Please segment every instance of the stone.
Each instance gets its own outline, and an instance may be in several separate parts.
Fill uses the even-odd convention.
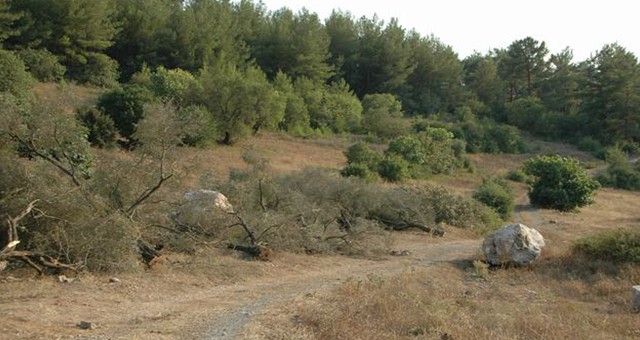
[[[77,327],[81,329],[88,330],[92,330],[96,328],[96,326],[94,323],[82,321],[80,323],[76,324]]]
[[[212,190],[201,189],[184,193],[184,202],[177,210],[172,213],[172,218],[178,225],[187,226],[196,226],[207,220],[212,216],[234,212],[234,208],[229,202],[226,196],[219,192]]]
[[[118,278],[116,277],[112,277],[109,279],[109,283],[119,283],[122,281]]]
[[[632,303],[635,310],[635,311],[640,312],[640,285],[636,285],[632,287]]]
[[[517,223],[515,224],[505,225],[486,237],[483,243],[483,251],[486,259],[489,264],[495,266],[510,264],[521,266],[529,264],[536,260],[541,255],[541,250],[545,245],[544,239],[538,231],[521,224]]]
[[[233,213],[234,211],[233,206],[229,202],[226,196],[221,193],[217,191],[212,190],[200,189],[201,190],[190,191],[184,194],[184,200],[189,204],[194,204],[205,209],[210,206],[218,208],[228,213]]]
[[[58,278],[58,282],[63,283],[71,283],[75,281],[75,278],[69,278],[64,275],[59,275]]]

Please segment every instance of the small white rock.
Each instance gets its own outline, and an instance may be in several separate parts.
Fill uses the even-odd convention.
[[[633,306],[636,311],[640,312],[640,285],[637,285],[632,287],[632,300]]]
[[[60,275],[59,277],[58,275],[58,282],[63,283],[71,283],[75,281],[75,278],[69,278],[64,275]]]

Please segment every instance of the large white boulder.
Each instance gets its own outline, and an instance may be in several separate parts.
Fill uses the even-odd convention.
[[[216,208],[220,209],[225,212],[230,213],[234,211],[232,206],[229,202],[226,196],[219,192],[214,190],[198,189],[200,190],[190,191],[185,193],[184,198],[186,205],[194,207],[204,211],[210,208]]]
[[[183,199],[183,204],[177,210],[172,213],[172,217],[176,223],[181,226],[189,226],[208,225],[212,224],[212,220],[220,217],[228,213],[233,213],[234,209],[228,200],[226,196],[219,192],[212,190],[200,189],[191,191],[185,193]]]
[[[534,261],[539,257],[541,250],[545,245],[543,237],[537,230],[528,227],[522,224],[517,223],[504,226],[497,230],[493,233],[486,237],[483,243],[483,251],[488,263],[492,265],[514,264],[519,265],[525,265]]]

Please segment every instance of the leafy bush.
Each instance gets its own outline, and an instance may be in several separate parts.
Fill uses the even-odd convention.
[[[382,158],[382,154],[371,149],[366,143],[362,142],[357,142],[348,148],[344,153],[347,159],[347,164],[363,164],[372,169],[375,169],[378,165]]]
[[[508,123],[531,132],[535,134],[539,134],[549,127],[541,124],[540,119],[548,110],[539,98],[535,97],[518,98],[507,105],[506,110],[507,111]]]
[[[508,183],[503,178],[495,177],[483,181],[483,182],[473,194],[473,198],[474,198],[497,211],[503,220],[506,220],[510,218],[514,209],[514,197],[513,192]]]
[[[136,125],[144,116],[144,105],[153,101],[153,95],[145,88],[138,86],[127,86],[122,89],[117,89],[104,93],[98,100],[97,107],[103,113],[112,119],[119,133],[123,138],[130,139],[132,135],[136,130]]]
[[[540,156],[533,159],[529,159],[524,165],[524,169],[525,173],[534,177],[533,183],[529,193],[529,197],[532,204],[545,208],[550,208],[562,211],[570,211],[587,205],[592,203],[591,195],[599,186],[598,182],[590,178],[587,173],[576,159],[562,157],[558,155],[551,156]]]
[[[466,142],[466,151],[472,153],[523,153],[526,149],[526,145],[519,130],[512,126],[498,123],[490,119],[483,119],[479,120],[471,118],[457,123],[452,123],[448,124],[449,128],[453,131],[456,137],[462,139]]]
[[[74,67],[73,73],[70,71],[72,77],[79,82],[108,88],[113,87],[118,85],[118,62],[112,59],[105,54],[99,53],[92,53],[87,56],[87,61],[85,64]]]
[[[398,137],[407,132],[408,128],[407,124],[402,119],[403,115],[401,102],[396,99],[392,94],[366,94],[362,100],[363,112],[362,126],[365,131],[378,137],[383,140],[386,140]]]
[[[625,153],[621,150],[617,148],[610,148],[605,153],[605,159],[609,165],[607,169],[602,173],[598,174],[597,179],[603,186],[618,188],[628,190],[640,190],[640,172],[630,164]]]
[[[509,171],[506,176],[507,179],[515,182],[526,183],[529,177],[521,168],[517,168]]]
[[[600,154],[603,148],[602,144],[597,140],[590,136],[588,136],[580,139],[577,144],[577,148],[582,151],[588,152],[594,155],[596,155]]]
[[[480,231],[490,230],[498,227],[501,222],[500,219],[494,211],[474,200],[452,193],[444,187],[438,186],[434,187],[428,187],[423,190],[423,196],[424,204],[433,210],[435,222],[438,223],[442,222],[460,228],[474,228]]]
[[[8,92],[17,98],[24,98],[29,96],[33,82],[33,79],[25,69],[25,64],[12,52],[0,49],[0,92]]]
[[[365,164],[359,163],[352,163],[354,164],[349,164],[344,168],[340,172],[342,176],[347,177],[358,177],[370,182],[378,178],[378,172],[372,171],[370,167]]]
[[[394,182],[402,181],[411,178],[410,166],[409,162],[402,157],[398,155],[390,154],[385,156],[383,160],[379,163],[378,170],[379,175],[383,178],[389,181]]]
[[[446,173],[455,169],[463,166],[463,162],[461,161],[460,148],[456,148],[456,143],[451,132],[441,128],[428,128],[427,131],[418,134],[401,136],[391,141],[385,153],[387,155],[398,155],[405,159],[413,167],[412,178],[418,178],[422,177],[426,174],[433,174]]]
[[[63,79],[67,68],[61,64],[56,56],[47,50],[45,49],[38,50],[30,49],[24,49],[17,52],[19,56],[25,64],[27,69],[35,79],[45,82],[59,81]]]
[[[114,121],[95,107],[87,107],[77,110],[77,117],[81,124],[88,129],[88,134],[87,138],[92,146],[103,147],[113,146],[117,137],[117,132]]]
[[[164,101],[171,101],[179,105],[185,98],[187,91],[191,86],[195,86],[197,82],[194,76],[187,71],[179,69],[172,69],[168,70],[161,66],[154,72],[150,74],[150,79],[151,89],[155,95],[159,97]]]
[[[593,260],[601,260],[619,263],[640,263],[640,233],[619,229],[587,237],[580,239],[575,243],[573,249],[574,253],[585,256]]]
[[[86,58],[86,62],[82,64],[70,66],[69,73],[71,77],[79,82],[97,86],[111,88],[118,85],[118,63],[105,54],[97,53],[90,53]]]
[[[184,107],[180,107],[176,113],[177,122],[182,125],[186,132],[182,142],[183,144],[191,146],[205,146],[214,143],[217,135],[217,123],[211,113],[202,106],[191,105]]]

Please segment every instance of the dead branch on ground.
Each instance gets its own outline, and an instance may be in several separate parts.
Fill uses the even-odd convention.
[[[7,239],[6,244],[2,245],[2,250],[0,250],[0,261],[5,263],[18,260],[27,264],[38,271],[39,275],[44,273],[44,268],[63,269],[67,269],[77,271],[77,266],[60,263],[57,259],[40,252],[15,250],[15,248],[20,242],[18,232],[18,226],[20,221],[32,212],[36,204],[40,200],[34,200],[28,204],[24,210],[14,217],[7,215],[6,220],[6,225]]]

